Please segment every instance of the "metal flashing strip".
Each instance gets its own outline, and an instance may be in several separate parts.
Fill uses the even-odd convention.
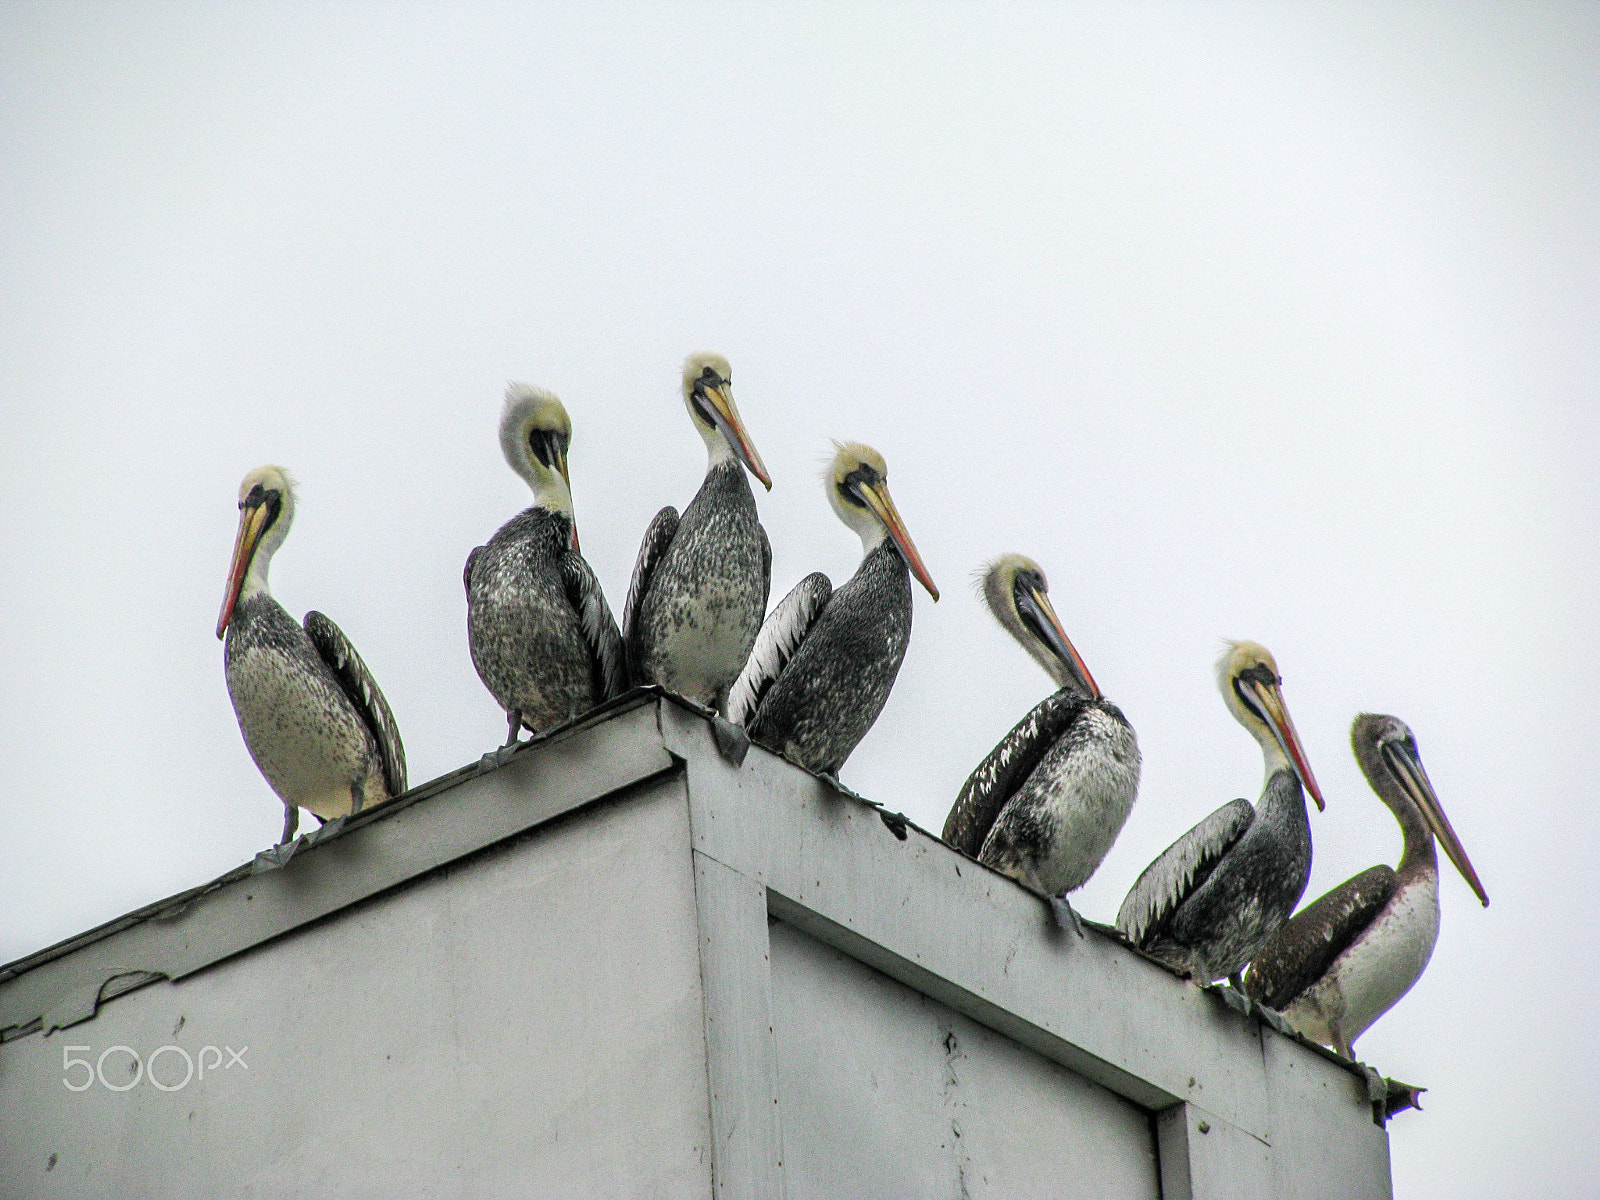
[[[158,979],[177,980],[619,792],[681,767],[662,742],[656,695],[636,691],[545,738],[446,775],[352,819],[329,835],[327,828],[308,838],[282,866],[263,872],[248,863],[209,883],[147,906],[0,969],[0,1041],[69,1026],[93,1017],[101,1003]]]

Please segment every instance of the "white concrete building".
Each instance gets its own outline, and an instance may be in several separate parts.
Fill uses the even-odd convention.
[[[639,693],[499,767],[474,765],[311,839],[283,868],[239,871],[0,970],[0,1195],[7,1197],[789,1197],[1165,1197],[1389,1197],[1381,1081],[1180,980],[1091,926],[1086,940],[1058,931],[1041,899],[879,809],[754,748],[739,766],[721,756],[709,722],[670,698]]]

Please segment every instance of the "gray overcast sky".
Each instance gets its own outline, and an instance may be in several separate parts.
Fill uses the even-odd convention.
[[[504,730],[467,657],[460,570],[466,554],[529,499],[499,456],[494,425],[507,378],[554,388],[576,423],[571,465],[584,547],[619,611],[640,536],[657,507],[692,497],[705,459],[675,390],[680,359],[705,347],[731,358],[739,404],[776,485],[759,503],[774,546],[773,597],[817,567],[842,581],[860,551],[828,509],[817,475],[832,436],[872,442],[944,599],[918,597],[913,645],[888,708],[843,777],[935,831],[968,770],[1050,684],[983,612],[967,581],[985,559],[1018,549],[1046,566],[1057,610],[1097,679],[1137,728],[1146,761],[1139,805],[1079,907],[1106,921],[1143,865],[1214,806],[1260,790],[1260,753],[1224,710],[1211,674],[1223,636],[1269,645],[1326,797],[1309,897],[1400,851],[1398,831],[1348,753],[1349,720],[1363,709],[1403,716],[1494,903],[1487,911],[1448,873],[1440,944],[1422,983],[1357,1046],[1380,1071],[1433,1089],[1390,1127],[1400,1197],[1594,1196],[1600,1105],[1595,972],[1596,518],[1600,502],[1600,9],[1591,4],[886,6],[80,5],[11,2],[0,9],[0,382],[5,519],[0,522],[0,756],[8,775],[0,856],[0,958],[10,959],[224,871],[274,840],[281,812],[238,737],[213,633],[245,470],[279,461],[302,480],[297,524],[273,567],[274,592],[293,613],[322,608],[354,639],[394,705],[417,782],[476,759]]]

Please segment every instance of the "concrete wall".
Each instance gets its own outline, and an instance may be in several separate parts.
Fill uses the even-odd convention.
[[[6,1197],[462,1197],[706,1197],[710,1190],[709,1122],[687,817],[681,777],[423,879],[174,984],[149,986],[106,1006],[95,1020],[52,1034],[14,1040],[0,1054],[0,1107],[5,1128],[0,1194]],[[248,1048],[239,1063],[166,1093],[146,1079],[120,1094],[99,1082],[75,1094],[85,1070],[62,1071],[63,1045],[92,1061],[110,1046],[130,1046],[144,1058],[160,1046]],[[171,1088],[186,1075],[183,1057],[168,1051],[155,1059],[156,1081]],[[128,1084],[132,1057],[116,1051],[101,1064],[111,1085]]]
[[[1083,940],[1058,931],[1040,898],[870,805],[756,748],[738,765],[720,755],[707,721],[670,700],[639,695],[550,742],[465,769],[310,840],[281,868],[240,871],[0,971],[0,1197],[34,1197],[908,1197],[1388,1198],[1388,1146],[1359,1072],[1222,1004],[1092,928]]]
[[[817,1200],[860,1195],[861,1180],[871,1180],[871,1195],[880,1200],[921,1200],[928,1197],[1014,1198],[1080,1196],[1114,1200],[1158,1200],[1160,1189],[1154,1131],[1149,1114],[1105,1089],[784,923],[771,930],[780,1101],[789,1200]]]

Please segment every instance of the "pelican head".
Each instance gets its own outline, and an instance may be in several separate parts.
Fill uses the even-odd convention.
[[[573,511],[567,457],[571,434],[571,423],[562,403],[550,392],[513,381],[508,385],[500,425],[500,440],[504,456],[510,467],[530,485],[538,505],[571,516]]]
[[[1351,731],[1352,747],[1361,769],[1376,793],[1394,812],[1405,828],[1408,815],[1418,816],[1437,839],[1456,868],[1485,907],[1490,901],[1460,842],[1442,808],[1420,759],[1413,733],[1405,723],[1394,716],[1362,713],[1354,720]]]
[[[982,592],[990,610],[1000,624],[1033,656],[1060,687],[1071,687],[1082,694],[1097,699],[1101,694],[1090,673],[1063,630],[1048,599],[1048,585],[1044,573],[1036,562],[1020,554],[1007,554],[993,561],[982,572]]]
[[[937,602],[939,594],[904,526],[890,496],[887,486],[885,461],[875,449],[860,443],[836,443],[836,452],[828,472],[827,491],[830,502],[841,521],[861,537],[865,553],[874,549],[886,535],[892,539],[914,575]]]
[[[1230,712],[1256,739],[1263,749],[1269,777],[1284,765],[1291,766],[1320,811],[1325,808],[1324,800],[1311,772],[1305,753],[1281,694],[1281,680],[1272,655],[1265,647],[1250,641],[1228,642],[1228,650],[1217,663],[1218,684]]]
[[[713,463],[734,455],[770,492],[772,485],[769,475],[751,441],[736,407],[731,390],[731,370],[726,359],[715,353],[703,352],[689,356],[683,367],[682,389],[686,405],[706,445]]]
[[[295,504],[293,482],[282,467],[266,465],[250,471],[240,484],[238,504],[240,519],[223,603],[216,632],[219,639],[224,636],[239,598],[267,592],[270,559],[285,538],[292,522]]]

